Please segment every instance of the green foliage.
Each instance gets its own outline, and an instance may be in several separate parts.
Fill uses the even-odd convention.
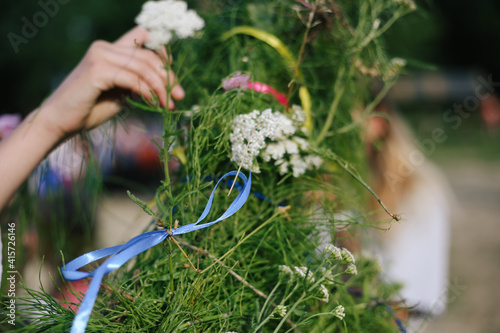
[[[167,227],[195,222],[200,214],[210,193],[211,179],[238,168],[231,160],[230,136],[234,118],[238,115],[268,108],[286,113],[286,109],[271,96],[243,89],[224,92],[220,80],[238,71],[251,74],[251,80],[263,82],[287,94],[292,104],[304,103],[304,97],[299,95],[299,89],[306,86],[312,97],[312,126],[307,137],[312,150],[324,158],[323,167],[296,178],[291,173],[280,175],[273,163],[262,163],[260,173],[253,173],[252,192],[264,195],[266,200],[251,196],[238,214],[207,229],[186,234],[176,242],[187,252],[190,262],[172,240],[150,249],[107,277],[88,324],[87,333],[118,330],[125,332],[228,332],[289,332],[295,330],[306,332],[398,332],[387,302],[396,289],[380,281],[376,262],[362,259],[357,264],[358,276],[346,275],[347,260],[334,261],[318,248],[326,242],[339,242],[338,232],[370,224],[365,199],[365,188],[375,195],[362,179],[364,152],[359,130],[362,120],[372,115],[375,106],[386,91],[374,97],[370,91],[371,74],[390,85],[400,69],[386,57],[380,37],[396,19],[410,11],[399,2],[380,0],[352,2],[315,1],[315,15],[311,21],[310,10],[295,1],[248,1],[234,7],[225,2],[199,2],[200,13],[206,21],[206,27],[199,39],[180,40],[168,47],[176,60],[172,65],[186,91],[186,99],[177,103],[178,110],[174,112],[139,102],[132,103],[141,110],[162,113],[165,130],[161,155],[165,170],[165,179],[156,192],[154,209],[129,193],[130,198],[148,214],[155,217]],[[17,316],[27,319],[16,331],[47,330],[53,332],[66,332],[73,317],[70,311],[49,300],[44,304],[36,299],[48,299],[49,295],[33,293]],[[240,25],[253,26],[272,34],[282,41],[300,61],[293,67],[273,48],[259,39],[246,35],[236,35],[222,42],[220,35]],[[213,220],[227,208],[238,192],[222,188],[216,192],[209,220]],[[185,152],[183,167],[173,173],[169,171],[168,164],[177,147]],[[280,264],[295,270],[293,278],[279,271]],[[338,305],[345,307],[344,320],[334,316]],[[26,317],[35,309],[46,314],[30,320]],[[275,312],[279,304],[287,307],[283,317]],[[354,120],[350,111],[361,110],[360,120]],[[328,289],[329,301],[325,302],[321,286]],[[303,274],[310,277],[301,278],[295,268],[304,267]],[[194,261],[196,270],[188,266]]]
[[[141,207],[144,212],[149,215],[153,217],[155,216],[155,214],[153,210],[144,202],[135,196],[129,191],[127,189],[127,194],[130,198],[133,201],[140,207]]]

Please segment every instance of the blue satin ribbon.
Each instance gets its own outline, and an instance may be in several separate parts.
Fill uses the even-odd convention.
[[[72,324],[71,333],[84,333],[91,313],[104,275],[109,273],[116,269],[137,255],[160,243],[169,237],[183,234],[208,227],[229,217],[238,211],[245,203],[250,193],[251,183],[251,171],[248,178],[244,174],[240,173],[237,175],[243,180],[243,184],[238,195],[233,201],[229,207],[219,218],[214,221],[202,224],[198,224],[207,216],[211,208],[215,191],[220,182],[227,177],[236,175],[237,171],[233,171],[226,174],[220,178],[213,190],[206,206],[199,219],[194,223],[182,226],[176,229],[162,230],[148,232],[135,237],[130,240],[125,244],[102,249],[90,252],[79,257],[73,260],[61,268],[62,274],[66,280],[74,281],[89,277],[93,277],[91,282]],[[102,263],[98,268],[91,272],[78,271],[80,268],[90,263],[107,256],[111,256],[107,260]]]

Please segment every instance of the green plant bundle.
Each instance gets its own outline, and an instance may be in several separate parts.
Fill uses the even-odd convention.
[[[163,143],[158,144],[166,175],[151,203],[143,202],[131,192],[128,196],[156,221],[157,228],[172,228],[197,221],[218,176],[239,168],[246,174],[252,169],[252,194],[245,205],[234,216],[209,228],[171,239],[139,255],[129,264],[106,276],[87,327],[87,332],[291,332],[399,332],[389,301],[397,288],[380,282],[378,265],[372,260],[352,257],[349,251],[342,249],[340,231],[372,226],[366,196],[375,194],[361,178],[366,169],[360,127],[386,93],[403,67],[402,60],[386,58],[381,37],[394,21],[414,9],[411,0],[334,1],[330,0],[276,1],[193,1],[189,3],[205,21],[205,27],[192,38],[171,40],[167,48],[174,60],[166,69],[174,69],[187,97],[171,112],[154,101],[129,101],[137,109],[161,114],[164,125]],[[17,332],[68,332],[75,314],[44,292],[29,291],[28,297],[19,299]],[[208,220],[213,220],[227,208],[239,190],[226,186],[217,190]],[[272,95],[249,88],[252,82],[272,87],[286,99],[284,103]],[[268,131],[283,127],[283,132],[276,137],[267,132],[264,114],[278,121]],[[374,79],[383,83],[383,88],[374,96],[369,88]],[[235,147],[238,142],[246,147],[238,160]],[[175,159],[183,166],[169,171],[169,161]],[[390,219],[398,219],[380,203]],[[238,134],[237,127],[251,134]],[[282,134],[293,127],[294,134]],[[260,137],[264,146],[255,146]],[[244,128],[245,124],[253,124],[254,128]],[[168,95],[173,86],[166,86]]]

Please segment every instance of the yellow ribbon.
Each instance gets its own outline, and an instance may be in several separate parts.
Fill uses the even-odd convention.
[[[282,41],[274,35],[265,31],[249,26],[238,26],[228,31],[221,36],[222,42],[233,36],[239,34],[243,34],[251,36],[262,41],[275,49],[283,58],[285,62],[291,69],[295,68],[297,61],[292,53]],[[312,128],[312,122],[311,109],[312,103],[310,94],[307,88],[303,84],[299,88],[299,96],[303,110],[305,111],[306,119],[304,123],[305,128],[311,133]],[[303,75],[299,68],[297,70],[297,78],[299,81],[303,81]]]
[[[186,165],[187,161],[187,159],[185,153],[186,148],[182,146],[176,146],[172,151],[172,155],[178,158],[179,161],[184,165]]]

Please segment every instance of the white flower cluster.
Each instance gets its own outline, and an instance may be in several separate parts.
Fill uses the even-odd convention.
[[[306,278],[306,272],[307,274],[307,280],[310,282],[315,282],[315,280],[313,276],[313,273],[306,267],[299,267],[295,266],[294,268],[295,272],[299,274],[302,278]]]
[[[199,105],[195,104],[191,106],[191,109],[184,112],[183,111],[183,116],[187,118],[190,118],[197,114],[201,111],[201,107]]]
[[[324,248],[324,251],[328,254],[329,252],[331,259],[336,260],[340,260],[341,262],[342,258],[341,249],[331,244],[327,244]]]
[[[407,63],[405,59],[399,58],[396,57],[391,59],[386,70],[384,74],[384,78],[389,79],[393,78],[399,75],[404,67],[405,67]]]
[[[286,306],[282,305],[277,305],[273,312],[273,314],[275,313],[282,317],[282,318],[286,316],[286,312],[287,310]]]
[[[357,269],[355,265],[351,263],[352,264],[349,264],[345,272],[347,274],[353,275],[357,275]]]
[[[351,252],[345,248],[342,248],[341,253],[343,260],[344,261],[348,263],[355,263],[355,259]]]
[[[294,126],[295,126],[301,130],[302,132],[307,133],[307,129],[304,125],[304,124],[306,120],[306,114],[304,110],[303,110],[301,106],[295,104],[293,105],[292,105],[290,110],[291,114],[291,118],[293,122]]]
[[[308,268],[303,266],[300,267],[296,266],[293,267],[293,270],[289,267],[285,265],[279,265],[278,267],[280,271],[292,277],[297,273],[301,278],[306,278],[306,274],[307,272],[307,277],[310,282],[314,282],[313,273],[310,271],[308,271]]]
[[[329,259],[333,261],[339,261],[344,263],[348,263],[348,265],[345,272],[346,274],[357,275],[357,269],[355,265],[355,259],[351,252],[344,248],[341,249],[331,244],[326,244],[324,248],[325,253],[330,255]]]
[[[395,3],[398,4],[402,5],[406,7],[410,10],[413,11],[417,9],[417,7],[414,1],[412,0],[395,0]]]
[[[150,32],[149,41],[144,45],[154,50],[159,50],[164,45],[169,43],[174,33],[181,39],[194,36],[195,32],[202,29],[205,23],[194,10],[188,10],[187,5],[184,1],[172,0],[164,0],[160,1],[148,1],[143,5],[142,9],[135,22]]]
[[[284,265],[279,265],[278,269],[286,274],[291,275],[289,276],[293,276],[294,274],[293,272],[288,266]]]
[[[331,258],[335,261],[337,260],[342,261],[346,263],[350,263],[354,264],[355,263],[355,259],[351,252],[345,248],[339,248],[331,244],[326,244],[324,248],[324,252],[327,254],[330,254]]]
[[[231,160],[254,172],[258,173],[260,170],[258,165],[255,161],[256,157],[260,155],[265,162],[275,161],[274,163],[279,169],[279,173],[282,175],[286,173],[291,169],[293,173],[294,177],[298,177],[310,169],[320,167],[323,161],[319,156],[313,155],[302,155],[308,150],[309,146],[308,142],[303,138],[295,135],[298,129],[302,129],[305,119],[304,111],[299,106],[292,106],[292,114],[290,118],[282,113],[268,109],[261,112],[256,110],[248,114],[240,115],[236,116],[233,122],[233,130],[230,136],[230,140],[232,145],[232,156]],[[266,141],[272,141],[267,144]]]
[[[406,66],[407,62],[405,59],[397,57],[390,59],[390,65],[399,67],[403,67]]]
[[[332,312],[332,314],[341,320],[345,317],[344,307],[342,305],[338,305]]]
[[[320,286],[321,292],[322,292],[324,296],[323,301],[327,303],[329,302],[329,292],[327,288],[322,284]]]

